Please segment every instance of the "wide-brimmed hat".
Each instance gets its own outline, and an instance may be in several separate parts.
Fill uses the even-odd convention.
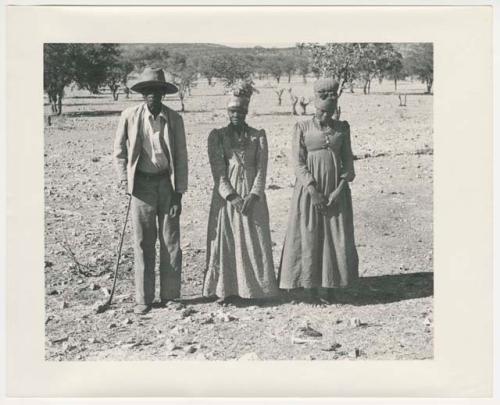
[[[134,84],[131,88],[131,90],[138,92],[142,94],[147,90],[155,89],[161,90],[165,94],[175,94],[178,90],[177,86],[171,83],[166,81],[164,73],[162,69],[158,68],[154,68],[146,67],[138,79],[137,83]]]

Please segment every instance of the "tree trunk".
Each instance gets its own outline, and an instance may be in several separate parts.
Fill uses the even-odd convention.
[[[277,83],[280,83],[280,77],[278,76],[276,77]]]
[[[371,88],[371,80],[369,80],[368,83],[368,94],[370,94]]]
[[[350,85],[350,93],[354,93],[354,84],[351,80]]]
[[[282,96],[278,95],[278,106],[281,106],[282,104]]]
[[[212,86],[212,78],[211,77],[207,77],[208,85],[211,86]]]
[[[366,95],[367,94],[368,82],[366,79],[363,87],[363,93]]]
[[[288,83],[292,82],[291,81],[291,73],[289,73],[288,76]]]
[[[427,90],[427,94],[431,94],[432,91],[433,79],[428,79],[426,80]]]
[[[296,105],[298,101],[297,99],[293,100],[292,101],[292,115],[298,115],[297,111],[296,110]]]
[[[307,83],[307,79],[305,74],[302,75],[303,81],[303,83],[306,84]]]
[[[397,91],[397,78],[394,78],[394,89],[396,93]]]
[[[179,97],[181,104],[181,112],[185,112],[184,98],[184,94],[180,93],[179,96]]]
[[[62,91],[60,91],[57,96],[57,110],[56,112],[58,116],[62,114],[62,101],[63,95]]]
[[[340,106],[338,106],[335,113],[335,120],[340,120],[341,110]]]

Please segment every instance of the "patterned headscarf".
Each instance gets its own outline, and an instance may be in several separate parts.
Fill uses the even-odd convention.
[[[257,91],[253,86],[253,82],[250,80],[238,80],[232,87],[231,91],[232,93],[228,101],[227,106],[228,109],[243,109],[248,111],[248,107],[252,94]]]
[[[335,79],[331,78],[325,78],[317,80],[314,84],[314,89],[315,97],[314,104],[316,108],[326,111],[335,111],[337,104],[339,84]]]

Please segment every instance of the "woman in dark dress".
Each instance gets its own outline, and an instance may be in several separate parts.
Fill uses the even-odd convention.
[[[351,146],[349,124],[345,121],[339,121],[332,118],[337,108],[338,82],[332,79],[320,79],[314,84],[316,115],[310,120],[298,122],[295,127],[292,148],[296,182],[289,213],[289,219],[279,272],[279,287],[283,289],[305,288],[310,301],[315,304],[326,301],[319,294],[319,288],[327,289],[326,300],[331,303],[334,299],[334,289],[348,286],[358,278],[358,256],[355,244],[351,194],[348,182],[353,181],[355,176]]]

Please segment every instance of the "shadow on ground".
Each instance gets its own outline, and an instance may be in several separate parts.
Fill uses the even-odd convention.
[[[120,110],[116,110],[106,111],[104,110],[100,111],[96,111],[92,110],[90,111],[79,111],[69,112],[63,113],[63,116],[68,117],[93,117],[112,116],[116,116],[120,115],[122,111]]]
[[[343,290],[338,290],[336,294],[336,302],[343,304],[358,305],[358,306],[389,303],[412,299],[428,297],[433,295],[433,273],[427,272],[418,272],[405,274],[387,275],[361,278],[355,287]]]
[[[391,303],[400,301],[427,297],[433,295],[433,273],[427,272],[419,272],[417,273],[399,274],[360,278],[356,286],[344,289],[337,289],[335,293],[335,300],[334,304],[344,304],[360,306]],[[231,305],[238,307],[257,306],[263,307],[276,306],[286,303],[303,301],[305,299],[302,288],[290,291],[280,290],[279,296],[274,299],[259,300],[235,299],[231,301]],[[215,301],[216,298],[196,296],[179,300],[181,302],[187,305],[193,305],[210,303]]]

